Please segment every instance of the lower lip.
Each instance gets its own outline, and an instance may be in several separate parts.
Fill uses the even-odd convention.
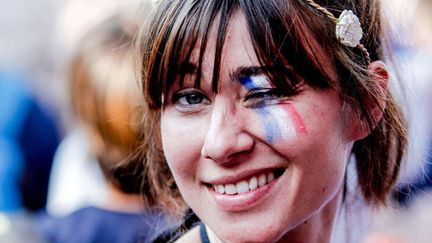
[[[217,205],[222,209],[226,211],[244,211],[254,207],[264,201],[266,197],[267,197],[279,178],[277,178],[270,183],[256,189],[252,191],[249,191],[245,193],[230,195],[226,194],[221,194],[216,192],[210,188],[208,189],[210,193],[213,197]]]

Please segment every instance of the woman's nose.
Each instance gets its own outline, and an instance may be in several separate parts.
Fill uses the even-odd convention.
[[[254,138],[248,133],[244,129],[248,122],[240,116],[236,110],[228,105],[224,105],[221,101],[221,103],[216,103],[212,111],[210,123],[206,135],[203,147],[202,148],[201,153],[204,158],[210,159],[218,163],[225,163],[229,162],[237,155],[251,151],[254,145]]]

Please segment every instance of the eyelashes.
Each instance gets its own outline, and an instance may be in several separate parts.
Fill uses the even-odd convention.
[[[265,85],[255,85],[255,87],[250,87],[245,94],[244,91],[239,92],[241,95],[238,101],[246,108],[255,109],[265,108],[267,106],[281,104],[292,99],[301,92],[303,85],[298,85],[287,90],[275,87],[269,87],[268,83]],[[215,93],[210,96],[200,88],[190,87],[186,87],[178,90],[172,93],[168,103],[166,105],[174,108],[181,113],[190,114],[203,111],[209,107],[214,101]]]
[[[251,108],[260,108],[266,105],[271,105],[279,103],[280,98],[284,97],[284,96],[281,91],[275,88],[263,88],[261,89],[257,88],[259,89],[254,89],[249,92],[244,99],[244,103],[246,107]]]
[[[181,95],[175,98],[176,103],[178,103],[182,105],[194,105],[202,103],[206,98],[201,94],[198,92],[193,92]]]
[[[171,100],[171,104],[173,104],[176,108],[178,110],[185,113],[198,111],[204,107],[204,106],[212,104],[211,103],[211,102],[207,95],[202,91],[198,89],[194,88],[188,88],[181,90],[177,91],[172,95]]]
[[[256,88],[249,91],[244,100],[245,105],[249,108],[261,108],[267,105],[273,105],[281,103],[291,99],[297,96],[302,90],[302,85],[295,86],[291,89],[286,91],[282,91],[282,89],[278,88]]]
[[[212,104],[212,100],[202,91],[198,89],[192,88],[187,88],[187,89],[176,91],[172,96],[171,100],[171,104],[179,111],[185,113],[192,113],[201,111],[208,106]],[[257,109],[263,108],[267,106],[280,104],[293,96],[293,93],[289,96],[282,92],[276,88],[258,88],[250,91],[243,97],[242,103],[246,108]]]

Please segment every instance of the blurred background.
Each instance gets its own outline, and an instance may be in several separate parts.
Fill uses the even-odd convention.
[[[106,16],[128,4],[139,1],[125,0],[0,0],[0,241],[7,238],[9,242],[25,242],[32,237],[31,224],[38,214],[66,215],[78,207],[102,200],[106,191],[100,179],[100,174],[90,173],[88,181],[75,174],[66,179],[70,181],[81,181],[79,185],[65,185],[58,189],[50,181],[57,166],[53,163],[60,144],[71,129],[73,121],[69,100],[69,95],[66,83],[69,60],[82,34]],[[426,194],[431,185],[432,171],[430,167],[431,160],[432,80],[432,0],[383,0],[383,13],[387,20],[385,30],[390,48],[394,55],[393,75],[401,80],[401,86],[391,86],[398,92],[410,123],[410,143],[407,166],[403,167],[401,182],[394,194],[395,205],[409,208],[411,198]],[[388,225],[389,215],[394,215],[393,210],[381,221]],[[70,153],[70,165],[78,154]],[[382,232],[387,232],[383,226],[376,227]],[[432,215],[427,225],[432,225]],[[405,220],[398,218],[398,223]],[[15,232],[27,232],[22,234]]]
[[[47,213],[55,216],[64,216],[81,207],[103,201],[106,193],[106,187],[96,163],[78,163],[77,160],[88,161],[84,145],[80,143],[77,149],[67,152],[60,152],[62,142],[73,128],[74,120],[69,102],[68,77],[68,65],[81,36],[106,17],[137,1],[129,0],[43,0],[36,1],[22,0],[0,0],[0,242],[37,242],[37,235],[32,224],[40,221]],[[70,173],[65,176],[64,170]],[[80,164],[79,168],[73,164]]]

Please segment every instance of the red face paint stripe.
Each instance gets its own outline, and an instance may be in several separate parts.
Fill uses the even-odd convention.
[[[289,104],[282,104],[283,108],[289,115],[290,116],[295,127],[295,130],[297,134],[307,134],[307,130],[301,117],[293,105]]]

